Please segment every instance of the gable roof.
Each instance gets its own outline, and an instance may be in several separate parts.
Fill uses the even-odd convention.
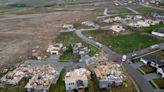
[[[164,65],[164,57],[157,55],[149,55],[142,57],[143,59],[149,61],[149,62],[153,62],[159,65]]]

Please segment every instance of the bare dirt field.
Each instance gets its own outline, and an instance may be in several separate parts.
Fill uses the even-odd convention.
[[[26,59],[31,56],[31,50],[36,47],[38,47],[41,49],[39,50],[44,50],[47,48],[48,44],[54,41],[55,39],[60,33],[59,33],[61,25],[64,24],[69,23],[73,23],[81,19],[85,19],[92,13],[88,12],[73,11],[67,12],[69,11],[65,12],[64,11],[62,12],[58,12],[42,14],[38,14],[18,15],[0,15],[0,66],[1,70],[0,71],[2,72],[4,68],[8,68],[16,65],[16,63],[20,63],[24,61]]]

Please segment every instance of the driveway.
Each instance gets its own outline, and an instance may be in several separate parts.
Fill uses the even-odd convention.
[[[143,77],[148,81],[156,78],[160,78],[162,76],[158,75],[155,71],[154,73],[145,74]]]

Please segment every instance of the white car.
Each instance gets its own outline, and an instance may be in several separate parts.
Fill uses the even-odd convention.
[[[123,54],[122,59],[123,62],[127,60],[127,56],[125,54],[124,56]]]

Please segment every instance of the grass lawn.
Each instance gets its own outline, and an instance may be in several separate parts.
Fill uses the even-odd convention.
[[[156,78],[158,79],[153,79],[153,81],[157,84],[160,89],[164,89],[164,79],[162,78]]]
[[[142,35],[138,32],[133,32],[129,34],[123,35],[114,35],[110,32],[112,31],[106,30],[94,30],[92,31],[87,32],[83,32],[87,37],[92,36],[94,39],[95,40],[109,47],[116,52],[121,53],[126,53],[134,51],[136,49],[141,49],[149,46],[155,44],[163,42],[163,40],[160,40],[154,37],[149,36],[145,35]]]
[[[164,12],[163,10],[162,12],[162,10],[149,7],[145,7],[140,5],[141,6],[137,6],[132,9],[134,9],[139,12],[142,13],[152,13],[150,12],[159,13]]]
[[[56,84],[51,85],[49,92],[66,92],[65,87],[65,83],[63,79],[65,75],[66,71],[67,70],[63,69],[60,74],[59,79],[58,79]]]
[[[160,25],[155,25],[148,27],[141,28],[141,31],[143,31],[147,33],[151,33],[154,29],[163,28],[164,28],[164,24],[158,24]]]
[[[145,72],[145,73],[149,73],[156,72],[156,69],[148,65],[144,65],[139,68]]]
[[[71,50],[70,45],[74,43],[79,43],[80,41],[83,45],[84,46],[89,47],[87,48],[91,49],[90,55],[92,55],[92,56],[98,52],[99,50],[96,48],[84,42],[78,37],[77,36],[74,32],[70,32],[66,33],[61,33],[57,38],[56,42],[61,43],[62,43],[68,47],[66,48],[70,47],[69,48],[65,53],[64,52],[61,58],[62,60],[62,58],[65,59],[70,59],[79,58],[78,54],[77,57],[75,54],[75,57],[73,53],[71,53],[72,48]]]
[[[26,92],[26,89],[24,88],[27,83],[29,79],[27,78],[23,78],[23,80],[21,80],[19,84],[14,86],[12,85],[6,84],[5,87],[6,88],[0,89],[0,92]]]
[[[123,82],[125,83],[129,86],[125,87],[126,86],[116,87],[117,88],[113,87],[110,89],[99,89],[98,84],[96,80],[96,79],[95,75],[92,75],[92,79],[89,81],[89,85],[87,89],[86,88],[86,92],[136,92],[136,90],[133,84],[129,78],[125,79],[127,80]]]
[[[119,14],[126,13],[130,12],[128,11],[129,10],[124,7],[117,7],[113,8],[112,12]]]

